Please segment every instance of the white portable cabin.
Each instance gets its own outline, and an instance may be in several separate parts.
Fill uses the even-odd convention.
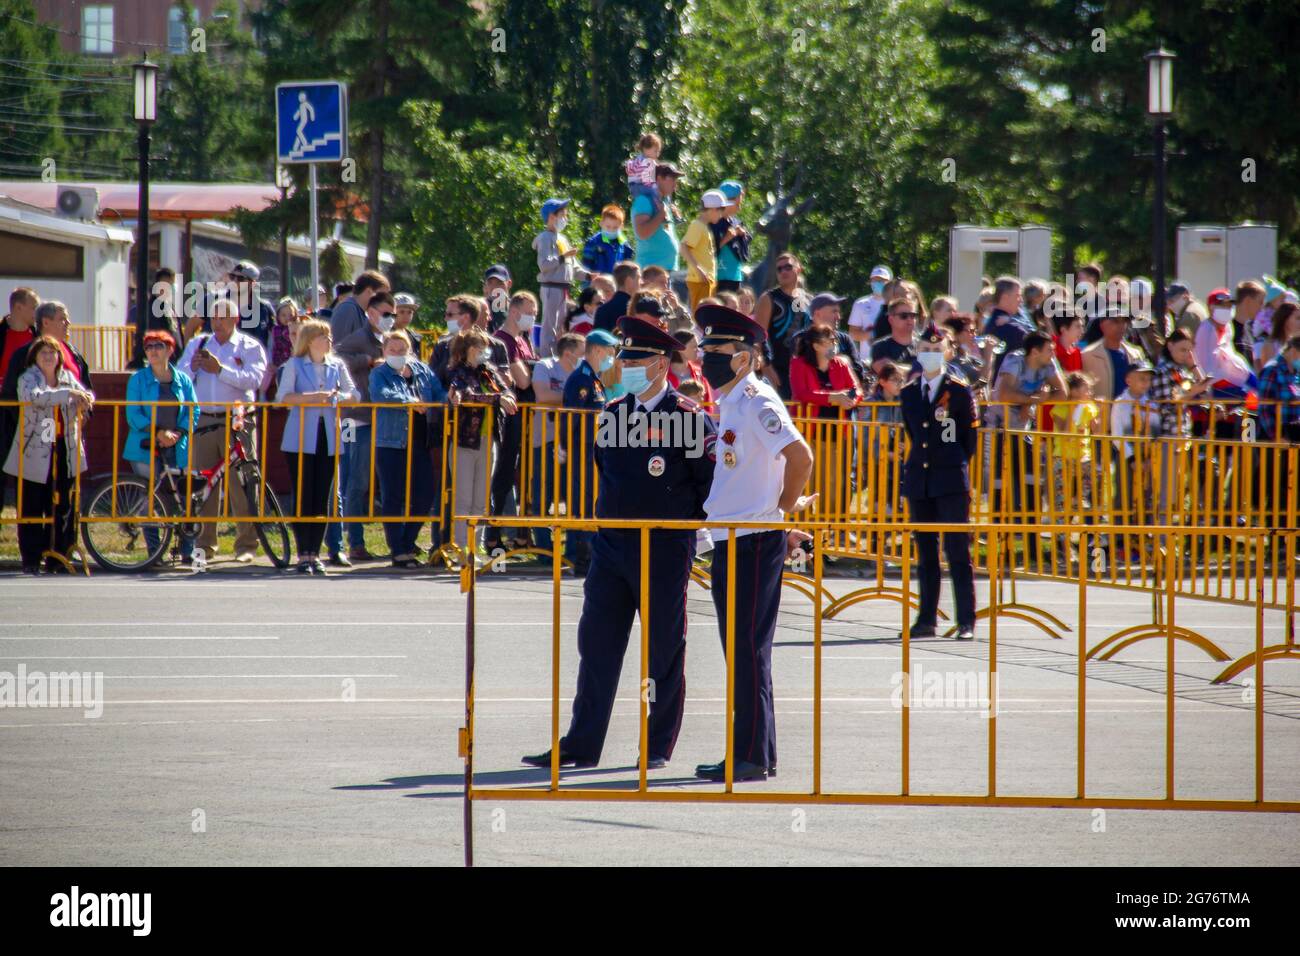
[[[0,195],[0,285],[6,307],[8,291],[20,286],[32,287],[43,300],[61,300],[67,305],[73,325],[121,325],[127,320],[128,258],[134,238],[129,229],[61,217]]]

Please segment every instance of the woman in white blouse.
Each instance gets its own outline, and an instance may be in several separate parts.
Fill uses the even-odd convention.
[[[297,335],[293,355],[282,367],[277,396],[281,403],[292,406],[288,415],[281,444],[290,470],[296,517],[319,518],[326,516],[337,472],[340,434],[337,404],[358,401],[359,394],[343,361],[331,353],[332,339],[328,323],[316,319],[302,322]],[[327,524],[322,521],[299,521],[292,523],[300,554],[297,572],[307,574],[326,574],[319,555]]]

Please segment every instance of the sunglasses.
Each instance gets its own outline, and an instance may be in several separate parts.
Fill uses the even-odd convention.
[[[916,320],[919,316],[919,312],[894,312],[889,314],[891,318],[899,318],[905,320]]]
[[[792,265],[787,263],[785,264],[781,264],[777,266],[777,271],[780,272],[792,271],[795,267]]]
[[[396,319],[396,314],[392,312],[386,312],[381,314],[383,318]]]
[[[151,342],[144,345],[145,351],[169,349],[165,343],[159,342]]]

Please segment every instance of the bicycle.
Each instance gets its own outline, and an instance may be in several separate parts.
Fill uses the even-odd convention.
[[[144,571],[158,562],[171,546],[177,530],[185,537],[197,537],[203,525],[198,521],[154,522],[149,515],[164,517],[197,516],[213,493],[220,490],[228,468],[244,490],[252,515],[274,519],[255,523],[256,534],[276,569],[288,568],[291,558],[290,532],[279,503],[271,488],[263,483],[258,463],[249,457],[243,445],[242,423],[237,419],[232,427],[230,447],[225,458],[209,469],[194,472],[194,487],[186,509],[184,472],[173,465],[158,465],[155,485],[151,493],[147,478],[131,474],[105,479],[86,497],[82,512],[83,519],[81,529],[84,544],[97,563],[106,570],[130,573]],[[194,436],[225,427],[220,422],[195,429]]]

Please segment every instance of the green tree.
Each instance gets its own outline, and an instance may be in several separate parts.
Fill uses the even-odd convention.
[[[607,202],[625,200],[627,193],[621,165],[634,147],[644,121],[672,80],[682,41],[681,20],[688,5],[686,0],[499,0],[493,7],[506,49],[494,61],[502,88],[517,97],[528,129],[536,136],[532,147],[557,181],[582,178],[591,181],[590,206],[597,210]]]
[[[170,179],[184,181],[247,180],[266,181],[272,174],[272,157],[266,151],[267,136],[259,134],[271,117],[266,101],[269,95],[260,81],[255,43],[245,24],[239,23],[239,10],[233,0],[224,0],[215,10],[220,16],[205,23],[200,40],[191,34],[198,24],[192,4],[184,0],[180,4],[190,45],[186,52],[166,57],[159,98],[159,118],[153,132],[155,154],[161,173]]]
[[[398,226],[396,246],[401,258],[418,265],[418,292],[424,301],[436,301],[459,292],[477,293],[479,277],[488,263],[506,262],[520,287],[529,286],[536,272],[536,259],[530,243],[540,228],[537,210],[552,190],[536,163],[521,148],[466,147],[465,134],[445,132],[440,123],[440,105],[413,101],[402,110],[408,127],[414,130],[414,144],[424,165],[437,173],[411,183],[411,213],[409,223]]]

